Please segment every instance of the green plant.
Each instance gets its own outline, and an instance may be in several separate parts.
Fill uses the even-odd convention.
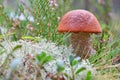
[[[36,59],[37,57],[38,62],[38,66],[39,68],[37,74],[38,72],[37,79],[41,79],[41,71],[40,73],[41,69],[44,69],[46,73],[47,73],[47,72],[43,66],[45,64],[50,61],[54,59],[52,56],[48,55],[44,52],[40,53],[42,54],[37,54]]]
[[[74,67],[78,64],[79,60],[78,60],[72,55],[70,55],[69,59],[71,68],[72,76],[70,79],[70,80],[74,80],[76,75],[85,70],[87,69],[83,67],[81,68],[79,68],[74,70]]]
[[[11,13],[7,11],[6,7],[4,7],[2,6],[0,10],[1,10],[0,15],[1,16],[0,19],[0,24],[1,26],[5,26],[6,29],[7,27],[7,32],[6,34],[14,33],[13,34],[9,35],[10,39],[15,41],[21,39],[22,36],[32,36],[30,37],[39,36],[43,36],[41,37],[48,39],[46,40],[51,40],[58,43],[59,44],[65,43],[63,39],[65,39],[62,37],[64,37],[63,35],[58,33],[57,30],[57,26],[61,17],[64,13],[70,9],[70,5],[72,1],[73,0],[58,1],[55,3],[51,3],[50,0],[29,0],[29,5],[23,1],[21,2],[16,2],[18,7],[18,9],[14,11],[15,13],[14,18],[12,19],[9,18]],[[15,18],[17,14],[18,18],[19,16],[23,15],[25,19],[26,20],[20,20]],[[34,19],[34,20],[32,23],[29,19],[29,18],[31,15]],[[65,4],[69,4],[69,6],[67,5]],[[19,9],[20,13],[18,11]],[[63,10],[64,8],[64,12]],[[4,23],[6,24],[3,24]]]
[[[91,71],[89,71],[88,70],[87,75],[85,80],[93,80]]]
[[[44,52],[40,53],[42,54],[37,54],[37,57],[36,55],[38,62],[39,66],[41,69],[43,65],[50,61],[54,59],[52,56],[48,55]]]
[[[103,33],[101,35],[97,36],[95,40],[94,41],[93,45],[96,50],[97,51],[95,55],[92,55],[89,59],[92,64],[96,67],[97,71],[101,72],[102,75],[106,75],[107,77],[107,74],[109,78],[110,76],[114,78],[112,79],[114,80],[115,77],[117,73],[118,73],[120,72],[116,69],[120,69],[119,68],[118,64],[114,64],[114,58],[115,60],[116,58],[119,54],[119,39],[113,35],[116,35],[110,30],[109,26],[103,26],[105,24],[102,24],[103,27]],[[118,63],[118,61],[115,62],[116,63]],[[111,74],[112,73],[114,74]]]
[[[65,65],[63,61],[60,61],[56,63],[57,69],[57,73],[55,74],[50,73],[46,76],[49,78],[53,80],[65,80],[65,76],[67,79],[68,80],[76,80],[76,76],[80,74],[82,72],[86,70],[86,68],[85,67],[77,68],[76,68],[78,65],[79,61],[80,60],[75,57],[76,56],[70,55],[69,58],[70,70],[72,74],[71,75],[66,73],[65,71],[64,73],[65,69]],[[84,80],[92,80],[92,75],[91,71],[88,71],[86,75],[86,79]]]

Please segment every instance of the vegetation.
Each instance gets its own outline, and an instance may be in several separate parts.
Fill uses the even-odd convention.
[[[53,80],[79,80],[77,79],[86,80],[118,80],[120,76],[120,45],[119,41],[120,35],[119,29],[120,22],[115,23],[115,21],[112,21],[108,15],[110,11],[110,2],[109,0],[105,2],[107,4],[100,4],[94,1],[97,1],[95,0],[90,0],[99,13],[97,11],[95,15],[98,17],[98,18],[100,22],[103,32],[97,36],[93,34],[93,46],[96,50],[96,54],[91,56],[87,61],[82,60],[72,54],[72,50],[66,44],[66,37],[70,36],[68,35],[70,34],[62,34],[57,32],[57,27],[60,20],[63,15],[68,11],[72,9],[71,5],[72,5],[73,0],[58,0],[57,2],[53,2],[56,0],[31,0],[27,3],[23,1],[16,0],[17,5],[17,9],[13,9],[10,7],[6,7],[6,5],[2,5],[3,1],[4,0],[0,0],[0,42],[1,40],[0,49],[0,80],[11,80],[19,79],[22,80],[24,79],[29,80],[39,80],[45,78],[49,78]],[[54,65],[55,69],[52,68],[50,71],[45,68],[49,66],[47,65],[52,66]],[[57,61],[57,58],[61,60],[65,60],[66,62]],[[27,70],[23,73],[24,75],[20,74],[22,70]],[[32,55],[27,54],[25,53],[32,53]],[[57,57],[55,56],[62,56],[61,58]],[[53,69],[52,73],[49,72]],[[93,8],[89,10],[92,11]],[[67,68],[69,69],[67,73],[67,69]],[[47,76],[42,76],[44,74]],[[30,77],[26,76],[30,75]],[[13,77],[15,78],[11,78],[11,76]],[[28,70],[28,74],[27,73]]]

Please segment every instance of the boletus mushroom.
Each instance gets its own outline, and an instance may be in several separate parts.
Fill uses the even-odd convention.
[[[87,58],[92,54],[94,53],[94,50],[91,45],[91,36],[93,33],[98,34],[96,33],[101,33],[102,31],[99,23],[97,19],[91,12],[84,10],[73,10],[68,12],[62,17],[62,18],[58,26],[58,32],[70,32],[71,34],[71,40],[72,46],[74,50],[74,53],[76,53],[76,55],[81,57],[82,58],[86,59]]]

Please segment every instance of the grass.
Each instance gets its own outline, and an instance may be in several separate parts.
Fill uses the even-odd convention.
[[[97,54],[94,55],[89,58],[90,62],[91,62],[93,63],[96,68],[97,66],[97,70],[101,72],[101,74],[106,76],[106,78],[109,77],[108,80],[109,80],[111,76],[112,79],[110,80],[116,80],[116,76],[118,76],[119,72],[119,65],[118,63],[120,62],[115,62],[118,64],[113,65],[114,63],[114,59],[118,56],[120,55],[119,50],[119,39],[120,38],[116,37],[116,33],[114,33],[114,30],[116,29],[111,29],[111,27],[115,27],[115,25],[107,25],[107,27],[104,27],[103,25],[103,30],[102,34],[98,37],[98,40],[93,41],[98,45],[94,45],[96,46]]]
[[[23,40],[34,43],[38,43],[41,42],[42,39],[47,39],[47,42],[54,42],[57,46],[64,45],[66,46],[65,40],[68,35],[69,37],[69,34],[62,34],[57,32],[57,28],[58,24],[64,13],[65,13],[70,10],[71,10],[71,4],[72,0],[68,0],[62,1],[61,0],[56,3],[51,3],[47,0],[30,0],[31,7],[25,3],[18,3],[18,8],[21,13],[25,16],[26,20],[22,20],[16,19],[14,20],[9,18],[10,13],[6,7],[4,6],[2,6],[2,0],[0,0],[1,5],[0,6],[0,24],[1,28],[5,28],[7,31],[4,33],[1,32],[0,34],[0,38],[1,42],[7,41],[9,44],[11,41],[15,41],[16,42],[22,39]],[[120,71],[119,62],[115,61],[114,63],[115,58],[120,55],[120,51],[119,34],[119,28],[120,22],[116,23],[113,21],[108,25],[104,24],[106,23],[101,22],[101,26],[103,30],[102,34],[97,35],[93,35],[93,46],[96,50],[97,51],[95,55],[92,55],[89,59],[90,63],[93,64],[93,68],[97,70],[98,74],[95,75],[97,76],[90,77],[92,76],[91,72],[88,72],[86,77],[86,80],[93,80],[91,79],[98,80],[104,80],[102,79],[109,80],[115,80],[119,79],[119,73]],[[5,65],[2,69],[6,71],[9,67],[8,59],[11,58],[9,55],[8,56],[6,59],[7,63],[5,63],[6,67]],[[6,54],[13,54],[14,50],[16,50],[20,48],[20,45],[19,45],[12,49],[13,52],[6,52]],[[3,46],[5,45],[0,45],[1,46],[0,50],[0,54],[2,54],[6,51],[10,51],[6,48],[8,50],[3,49]],[[28,16],[33,16],[34,18],[34,22],[29,20]],[[63,70],[63,66],[62,66],[58,64],[59,69],[60,68],[58,72]],[[18,16],[21,14],[17,11],[19,10],[15,10],[16,15],[19,14]],[[73,80],[74,78],[74,73],[70,79],[69,77],[69,80]],[[37,68],[34,69],[41,69],[41,66],[37,65]],[[79,62],[72,60],[75,65]],[[81,68],[75,73],[82,71],[82,68]],[[60,76],[62,75],[63,77],[63,73],[60,72]],[[75,70],[72,71],[72,67],[71,70],[73,73],[74,71]],[[57,77],[59,77],[58,75],[57,73]],[[51,5],[51,6],[48,5],[52,4]],[[66,54],[65,50],[63,53],[65,52]],[[72,66],[72,65],[73,64],[69,65]],[[2,77],[0,77],[0,78],[4,78]],[[68,76],[70,75],[65,75]]]

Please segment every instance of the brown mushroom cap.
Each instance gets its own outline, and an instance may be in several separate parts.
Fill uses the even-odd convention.
[[[70,11],[64,15],[62,19],[59,24],[58,29],[59,32],[82,32],[97,33],[101,33],[102,31],[99,23],[95,16],[90,12],[89,12],[85,10],[74,10]]]

